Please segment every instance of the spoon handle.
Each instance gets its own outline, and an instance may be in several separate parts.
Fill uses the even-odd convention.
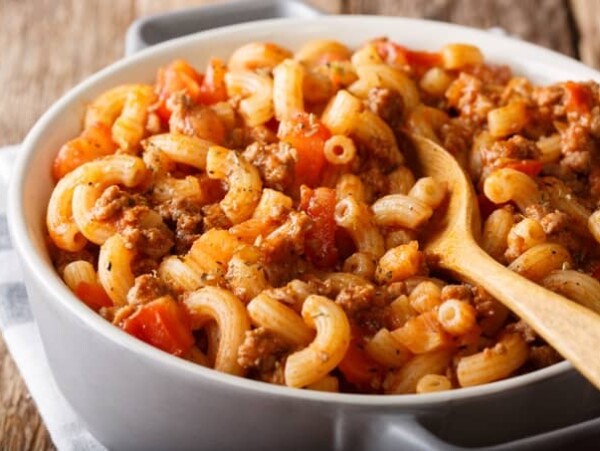
[[[562,356],[568,360],[591,382],[600,390],[600,315],[517,274],[498,263],[473,242],[467,244],[463,241],[460,246],[462,258],[454,258],[450,255],[460,255],[456,252],[445,252],[442,265],[461,276],[469,282],[479,285],[528,323],[534,330],[557,350]],[[463,258],[465,254],[469,255],[468,259]]]

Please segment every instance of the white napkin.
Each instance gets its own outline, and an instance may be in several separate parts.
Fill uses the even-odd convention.
[[[19,267],[15,264],[17,256],[12,247],[9,237],[6,216],[6,195],[8,182],[18,146],[11,146],[6,148],[0,148],[0,329],[9,350],[24,380],[57,449],[61,451],[103,451],[107,450],[87,430],[59,391],[50,371],[37,327],[31,312]]]

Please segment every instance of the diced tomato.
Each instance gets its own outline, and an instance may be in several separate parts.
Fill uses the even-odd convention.
[[[156,86],[159,99],[156,112],[163,121],[167,122],[171,116],[171,112],[167,105],[167,101],[171,95],[177,92],[184,91],[194,101],[199,101],[200,95],[200,87],[202,83],[202,76],[195,71],[196,70],[184,60],[179,59],[174,61],[167,66],[159,69]]]
[[[194,338],[191,331],[190,320],[186,312],[170,297],[161,297],[147,304],[142,305],[137,311],[123,321],[122,328],[128,333],[162,350],[177,356],[183,355],[189,351],[194,343]]]
[[[344,377],[350,383],[361,386],[368,385],[373,380],[381,377],[384,371],[383,367],[368,356],[362,345],[362,339],[358,337],[353,337],[346,353],[344,357],[338,366]]]
[[[116,150],[117,146],[112,140],[111,128],[101,123],[97,123],[90,126],[82,132],[80,136],[68,142],[61,147],[54,161],[52,170],[55,180],[59,180],[74,169],[85,163],[104,156],[113,154]]]
[[[301,190],[301,196],[300,209],[306,212],[313,219],[313,226],[307,231],[305,239],[305,253],[307,257],[315,266],[323,268],[333,266],[338,258],[338,251],[336,245],[336,231],[337,227],[334,217],[334,211],[336,203],[335,190],[329,188],[321,187],[314,190],[302,185]]]
[[[278,135],[281,140],[289,144],[296,149],[298,156],[298,160],[295,166],[295,185],[298,187],[303,184],[311,187],[317,186],[321,178],[321,174],[326,161],[323,151],[325,141],[331,137],[330,131],[317,119],[315,115],[304,113],[298,113],[289,121],[284,121],[280,123]]]
[[[564,87],[566,96],[565,103],[568,112],[575,112],[579,114],[589,114],[593,105],[592,100],[592,94],[588,86],[582,83],[569,81],[564,84]]]
[[[204,78],[200,87],[199,101],[203,104],[207,105],[211,105],[218,102],[227,100],[227,92],[225,82],[226,67],[220,59],[216,58],[212,58],[209,62]]]
[[[437,53],[421,51],[414,51],[386,39],[382,39],[374,41],[377,51],[381,57],[383,59],[390,64],[394,64],[401,65],[406,64],[410,66],[419,74],[434,66],[440,65],[442,62],[441,54]]]
[[[408,320],[403,326],[393,331],[392,335],[405,346],[414,354],[419,354],[450,346],[452,343],[451,336],[442,328],[437,319],[437,313],[433,311],[428,311]]]
[[[80,282],[75,291],[75,295],[96,312],[103,307],[109,307],[113,305],[113,303],[101,285],[94,283]]]
[[[541,171],[543,167],[543,163],[539,161],[535,160],[519,160],[510,162],[504,165],[504,167],[514,169],[518,171],[522,172],[532,177],[536,177]]]

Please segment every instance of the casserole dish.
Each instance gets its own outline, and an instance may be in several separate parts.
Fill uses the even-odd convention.
[[[226,57],[233,49],[249,41],[272,40],[292,48],[311,38],[333,37],[353,47],[370,38],[383,34],[412,48],[435,49],[448,42],[471,42],[478,45],[491,62],[508,64],[517,72],[539,83],[570,79],[600,79],[600,74],[573,60],[522,42],[456,26],[415,20],[355,16],[263,21],[201,33],[152,48],[105,69],[67,94],[40,119],[25,141],[11,188],[9,218],[12,236],[26,269],[26,284],[51,367],[59,387],[94,435],[111,449],[305,449],[309,447],[339,449],[429,449],[452,445],[481,446],[504,442],[590,419],[572,430],[591,433],[598,424],[592,419],[600,413],[600,394],[564,362],[536,372],[484,386],[422,396],[379,396],[319,393],[296,390],[240,379],[202,368],[170,356],[148,346],[112,327],[80,303],[54,273],[46,249],[43,219],[52,184],[49,168],[59,146],[77,133],[85,105],[103,91],[118,84],[144,80],[177,55],[201,66],[211,56]],[[507,449],[558,446],[572,439],[569,434],[551,435],[506,444]]]

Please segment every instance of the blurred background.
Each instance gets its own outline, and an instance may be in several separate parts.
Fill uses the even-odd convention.
[[[91,74],[123,56],[125,31],[133,20],[143,16],[186,7],[218,3],[223,0],[0,0],[0,146],[19,143],[39,116],[66,91]],[[329,13],[354,14],[374,14],[425,18],[483,28],[500,27],[508,33],[579,59],[591,66],[600,68],[600,0],[331,0],[306,0],[309,4]],[[0,338],[0,450],[39,450],[54,449],[48,434],[4,344]]]

